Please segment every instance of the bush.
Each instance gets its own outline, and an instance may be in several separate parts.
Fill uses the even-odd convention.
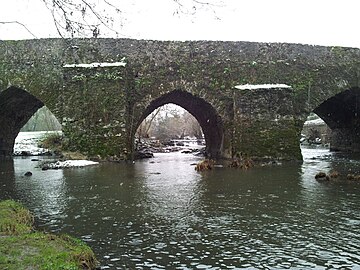
[[[54,133],[46,135],[42,140],[41,140],[39,145],[40,147],[52,150],[56,150],[58,151],[62,150],[63,146],[63,140],[64,138],[62,134]]]
[[[254,166],[254,162],[251,159],[247,158],[235,158],[237,159],[233,159],[229,165],[229,167],[234,168],[238,168],[243,169],[245,170],[253,167]]]
[[[214,167],[215,161],[210,159],[211,160],[207,159],[206,159],[202,161],[197,164],[195,168],[196,171],[203,171],[210,170]]]

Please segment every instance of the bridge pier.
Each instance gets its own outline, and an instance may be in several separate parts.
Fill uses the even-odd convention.
[[[64,106],[62,113],[63,116],[62,121],[63,133],[67,136],[71,138],[69,145],[70,150],[79,151],[89,156],[116,157],[122,159],[129,159],[131,151],[129,144],[130,124],[132,120],[133,112],[129,108],[133,98],[134,86],[129,83],[134,81],[123,79],[127,76],[125,67],[120,62],[119,65],[99,67],[85,67],[73,65],[63,67],[65,85],[62,95],[62,99],[72,106]]]
[[[357,152],[356,153],[360,152],[360,134],[359,130],[354,127],[352,128],[339,128],[333,129],[331,132],[330,143],[330,150],[333,151]]]
[[[0,158],[7,158],[12,156],[14,144],[13,141],[14,143],[15,138],[13,139],[5,139],[0,133]]]
[[[255,87],[241,88],[235,91],[235,112],[234,127],[235,131],[234,146],[234,156],[244,156],[252,158],[268,159],[302,160],[302,157],[299,142],[303,120],[300,115],[295,112],[293,100],[293,88],[277,86],[266,88],[262,86]]]

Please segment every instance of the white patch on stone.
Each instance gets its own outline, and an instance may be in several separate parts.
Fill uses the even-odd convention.
[[[125,67],[126,65],[125,58],[124,58],[119,62],[111,62],[113,63],[106,62],[100,63],[96,62],[88,64],[66,64],[62,67],[67,68],[92,68],[109,67]]]
[[[48,169],[58,169],[65,168],[78,167],[82,167],[94,165],[100,164],[97,162],[86,160],[66,160],[64,161],[57,161],[53,163],[48,163],[47,165]]]
[[[284,84],[262,84],[254,85],[250,84],[246,84],[244,85],[239,85],[235,86],[236,89],[243,90],[248,90],[265,89],[270,89],[287,88],[291,88],[291,86]]]
[[[67,160],[62,162],[63,163],[63,167],[80,167],[94,165],[100,164],[98,162],[87,160]]]
[[[306,126],[319,125],[326,125],[326,123],[320,118],[317,119],[305,121],[304,125]]]
[[[337,86],[340,88],[345,88],[349,85],[347,81],[345,80],[340,80],[336,82]]]

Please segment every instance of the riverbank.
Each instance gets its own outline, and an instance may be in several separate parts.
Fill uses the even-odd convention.
[[[32,227],[34,219],[31,213],[19,203],[10,200],[0,202],[0,269],[7,269],[11,270],[24,269],[67,269],[71,270],[80,269],[96,269],[97,262],[93,252],[86,244],[79,240],[67,235],[57,235],[34,231]]]

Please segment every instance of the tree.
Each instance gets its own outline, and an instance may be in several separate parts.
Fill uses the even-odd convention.
[[[63,37],[67,36],[74,37],[75,35],[80,36],[91,36],[97,38],[100,34],[100,26],[106,27],[110,31],[117,33],[117,31],[113,29],[113,24],[115,15],[119,15],[121,18],[121,10],[109,0],[96,1],[92,0],[42,0],[51,13],[56,28],[60,36]]]
[[[224,6],[223,1],[209,0],[211,1],[187,0],[189,1],[183,0],[172,0],[173,2],[177,4],[177,8],[175,9],[174,14],[184,14],[195,15],[198,9],[201,8],[205,8],[209,10],[215,17],[217,19],[221,19],[217,16],[216,12],[216,8],[222,7]]]
[[[186,129],[186,135],[188,136],[195,137],[198,139],[202,139],[203,135],[203,133],[201,127],[199,123],[194,116],[189,113],[190,112],[185,111],[183,115],[184,121],[184,125]]]
[[[123,13],[124,4],[120,5],[118,0],[37,0],[43,2],[46,7],[52,15],[53,21],[58,33],[62,37],[92,37],[96,38],[105,33],[111,33],[121,37],[121,29],[127,16]],[[179,15],[184,14],[194,16],[198,10],[206,8],[216,16],[215,8],[223,5],[221,0],[211,0],[207,1],[191,0],[166,0],[173,3],[173,15]],[[18,24],[25,28],[35,39],[36,37],[28,27],[19,21],[0,21],[0,24]]]
[[[45,106],[44,106],[38,110],[28,121],[22,128],[21,131],[46,131],[61,130],[62,128],[61,124],[59,122],[49,109]]]
[[[155,119],[160,112],[163,107],[160,107],[157,109],[147,117],[145,118],[138,128],[136,134],[139,139],[144,138],[148,138],[150,137],[150,133],[149,132],[152,126]]]
[[[201,128],[197,120],[189,112],[178,106],[174,105],[165,105],[160,107],[151,114],[142,122],[137,131],[137,137],[140,138],[155,137],[156,139],[163,140],[178,139],[183,138],[187,136],[195,137],[200,140],[203,136]]]

